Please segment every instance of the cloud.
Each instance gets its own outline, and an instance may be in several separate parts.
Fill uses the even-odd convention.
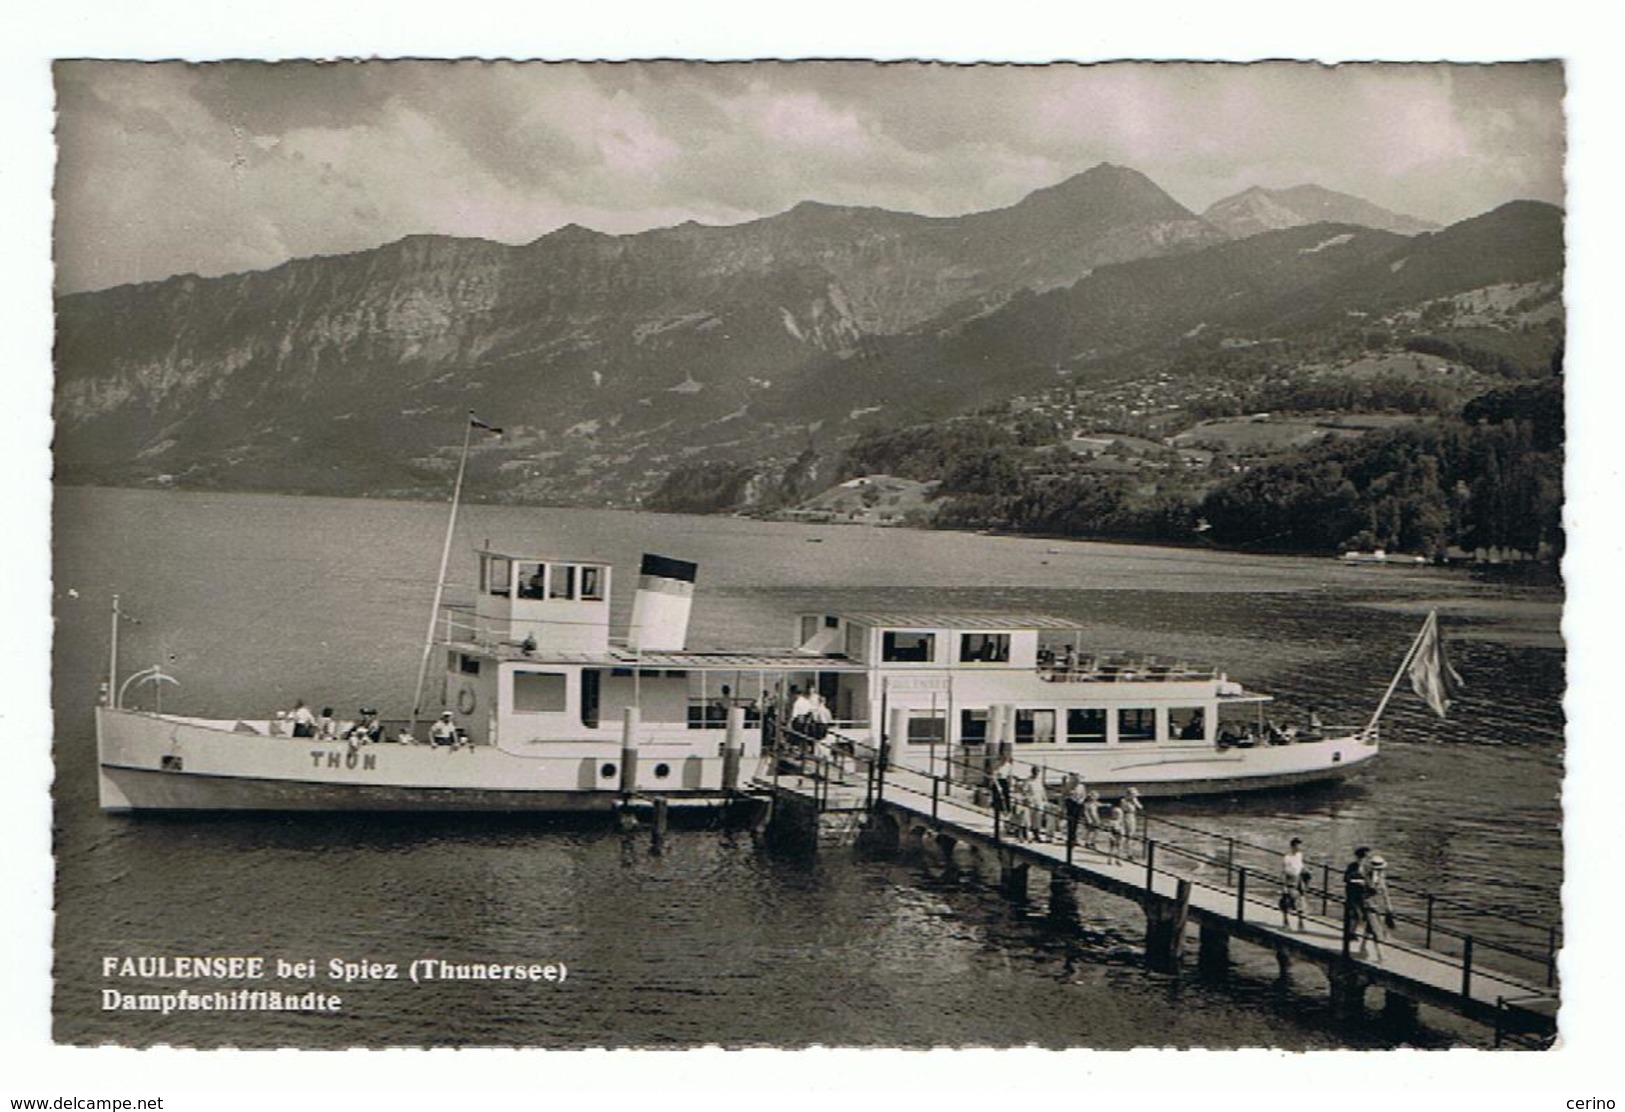
[[[209,275],[269,266],[293,257],[355,250],[425,231],[524,243],[570,221],[618,234],[692,219],[725,224],[782,211],[807,198],[943,215],[1001,206],[1103,160],[1138,168],[1193,209],[1253,184],[1279,187],[1314,182],[1440,222],[1464,218],[1519,195],[1562,200],[1562,71],[1557,65],[1381,66],[1159,64],[968,66],[914,63],[574,64],[421,61],[319,64],[62,62],[56,69],[59,106],[58,262],[61,289],[93,288],[191,271]]]

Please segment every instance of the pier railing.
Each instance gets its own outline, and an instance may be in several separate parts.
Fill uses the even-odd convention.
[[[1148,888],[1158,875],[1176,877],[1201,887],[1235,895],[1237,919],[1280,915],[1282,847],[1264,845],[1229,833],[1204,829],[1183,821],[1138,813],[1131,826],[1116,834],[1105,825],[1091,827],[1081,817],[1073,823],[1052,790],[1067,782],[1066,773],[1033,762],[1010,760],[1008,779],[1001,783],[985,762],[941,755],[926,770],[889,760],[888,748],[834,733],[815,739],[786,726],[779,730],[775,767],[787,759],[814,781],[814,797],[827,805],[831,785],[861,786],[866,808],[889,798],[937,821],[945,801],[990,818],[994,842],[1038,840],[1063,843],[1068,865],[1082,851],[1144,862]],[[1387,882],[1393,925],[1381,939],[1432,952],[1461,967],[1462,995],[1468,994],[1476,964],[1493,964],[1500,973],[1555,988],[1562,931],[1558,924],[1480,907],[1423,889]],[[1345,950],[1351,940],[1347,916],[1343,866],[1305,857],[1305,867],[1312,875],[1303,899],[1305,913],[1344,922]],[[1028,795],[1020,786],[1035,779],[1041,791]]]

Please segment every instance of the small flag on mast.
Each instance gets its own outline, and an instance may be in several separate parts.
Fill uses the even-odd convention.
[[[1437,612],[1432,610],[1425,624],[1409,667],[1409,677],[1413,691],[1420,697],[1441,717],[1445,718],[1453,693],[1464,684],[1460,676],[1449,663],[1444,640],[1439,634]]]
[[[488,431],[500,435],[503,431],[501,428],[490,424],[480,419],[471,411],[469,415],[470,423],[472,427]]]

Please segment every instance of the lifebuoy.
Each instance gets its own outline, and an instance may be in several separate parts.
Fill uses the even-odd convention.
[[[476,695],[471,685],[465,684],[459,691],[457,698],[457,707],[459,712],[464,715],[471,715],[476,708]]]

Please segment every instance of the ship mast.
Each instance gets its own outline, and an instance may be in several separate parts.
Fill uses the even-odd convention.
[[[446,573],[454,535],[462,488],[473,430],[478,422],[473,410],[469,410],[465,424],[465,433],[451,503],[449,518],[444,540],[442,553],[413,700],[408,733],[415,734],[421,711],[421,700],[429,661],[433,648],[435,629],[443,596]]]

